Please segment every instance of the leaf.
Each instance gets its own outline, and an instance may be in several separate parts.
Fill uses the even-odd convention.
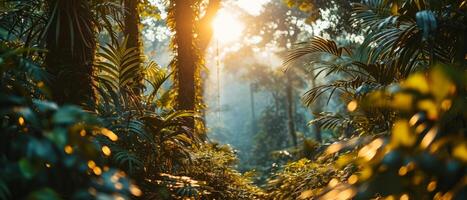
[[[302,199],[308,199],[314,195],[313,190],[308,190],[301,192],[300,196],[297,198]]]
[[[465,163],[467,162],[467,143],[463,142],[462,143],[455,146],[453,150],[453,156],[459,159]]]
[[[122,43],[116,43],[115,46],[108,44],[100,48],[103,51],[97,53],[98,59],[102,61],[96,62],[96,66],[102,71],[98,75],[98,80],[107,82],[111,87],[115,91],[111,91],[117,93],[124,91],[130,91],[134,87],[133,83],[134,81],[142,78],[143,70],[141,66],[141,59],[138,55],[137,48],[126,48],[127,39],[126,37]]]
[[[140,169],[144,167],[143,163],[139,159],[136,155],[127,151],[119,149],[114,155],[113,158],[120,166],[123,166],[128,169],[130,174],[136,172],[137,169]]]
[[[393,127],[392,130],[391,143],[390,143],[393,147],[397,147],[402,146],[409,147],[414,145],[417,139],[416,135],[412,131],[407,120],[399,120],[395,122]]]
[[[61,198],[59,196],[53,189],[49,188],[41,188],[43,189],[36,190],[31,193],[27,198],[29,200],[61,200]]]
[[[294,62],[300,58],[306,55],[320,53],[326,53],[335,56],[339,57],[342,55],[343,51],[347,53],[348,54],[350,54],[350,51],[345,48],[340,47],[338,48],[336,43],[334,41],[328,40],[318,37],[313,37],[309,42],[301,43],[299,44],[297,48],[295,48],[289,52],[283,62],[282,66],[286,69]]]
[[[405,81],[401,84],[402,87],[408,89],[412,89],[420,92],[425,94],[429,92],[430,88],[428,83],[425,77],[422,73],[419,73],[412,75]]]
[[[60,109],[53,115],[52,119],[54,123],[61,124],[71,124],[75,123],[81,119],[84,113],[82,110],[75,106],[65,106]]]
[[[9,189],[7,185],[1,177],[0,179],[0,199],[10,199],[11,193],[9,190]]]
[[[34,177],[37,171],[34,166],[30,163],[28,159],[24,158],[22,158],[18,163],[19,168],[22,174],[26,179],[30,179]]]
[[[423,10],[416,13],[416,19],[417,25],[423,32],[423,39],[426,40],[437,28],[437,22],[436,18],[434,14],[431,10]]]

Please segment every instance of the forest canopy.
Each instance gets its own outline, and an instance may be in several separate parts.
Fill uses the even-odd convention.
[[[467,39],[466,20],[467,0],[269,0],[5,0],[0,3],[0,199],[57,200],[65,199],[100,200],[152,199],[157,200],[185,199],[202,200],[285,200],[308,199],[333,200],[362,199],[418,199],[453,200],[467,199]]]

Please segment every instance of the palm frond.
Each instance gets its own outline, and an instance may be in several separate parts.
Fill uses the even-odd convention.
[[[140,58],[134,48],[127,48],[127,38],[122,43],[118,43],[114,45],[106,44],[108,45],[100,48],[102,51],[98,52],[97,55],[99,61],[96,62],[96,65],[99,70],[99,74],[97,75],[97,79],[101,82],[110,85],[114,92],[119,93],[130,90],[134,87],[134,85],[137,81],[143,74],[143,70],[139,66]]]
[[[362,79],[362,77],[356,77],[355,79],[349,80],[338,80],[328,84],[318,86],[313,88],[309,90],[303,95],[302,100],[304,104],[308,106],[312,106],[312,105],[320,96],[329,92],[327,103],[329,103],[333,94],[337,91],[349,93],[357,88],[365,82],[365,79]]]
[[[160,91],[163,85],[170,77],[173,73],[174,72],[167,74],[166,70],[164,70],[158,66],[155,62],[150,62],[145,68],[145,80],[152,86],[150,94],[148,95],[147,102],[148,104],[152,102],[153,102],[157,95]]]
[[[311,120],[308,124],[311,125],[319,123],[320,128],[323,129],[327,129],[334,130],[339,129],[346,128],[351,125],[351,121],[349,118],[339,114],[333,113],[315,113],[315,119]]]
[[[286,70],[291,64],[299,59],[304,56],[311,54],[324,53],[338,57],[341,57],[345,53],[351,56],[351,51],[346,48],[342,47],[338,47],[334,41],[318,37],[314,37],[308,42],[298,44],[298,47],[293,49],[286,56],[282,65]]]
[[[144,167],[143,163],[135,154],[125,150],[119,150],[115,152],[113,156],[114,161],[120,166],[124,166],[128,171],[130,174],[135,173],[138,169],[142,169]]]
[[[368,81],[373,81],[378,84],[383,85],[388,85],[396,81],[400,78],[400,73],[398,67],[394,65],[394,62],[385,63],[373,64],[367,64],[359,62],[353,62],[352,64],[356,66],[360,69],[364,71],[368,76]]]
[[[388,1],[382,0],[368,0],[363,3],[354,3],[353,8],[352,16],[350,19],[350,23],[354,24],[358,24],[364,29],[368,29],[369,31],[380,30],[388,26],[396,24],[398,22],[399,16],[392,14],[396,12],[397,4],[388,3]]]

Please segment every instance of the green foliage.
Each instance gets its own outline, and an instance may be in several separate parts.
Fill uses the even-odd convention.
[[[78,108],[73,106],[59,107],[54,103],[34,98],[34,92],[28,94],[23,92],[42,82],[38,74],[45,74],[34,62],[28,61],[19,56],[23,49],[10,49],[2,42],[0,60],[1,83],[0,102],[0,114],[1,118],[0,129],[1,152],[0,159],[0,198],[5,199],[92,199],[98,196],[110,196],[114,195],[127,199],[137,189],[121,172],[104,165],[103,156],[100,152],[101,145],[94,142],[99,137],[111,136],[101,127],[98,119]],[[110,177],[118,173],[117,179],[112,181]]]
[[[338,180],[346,180],[350,175],[353,170],[351,166],[348,167],[342,170],[336,169],[328,159],[327,162],[314,161],[304,158],[300,160],[286,164],[281,170],[272,176],[268,183],[268,199],[280,200],[285,199],[308,199],[319,194],[328,184],[330,181],[334,182]]]
[[[258,187],[254,186],[250,177],[244,176],[235,170],[233,168],[237,161],[232,149],[228,146],[220,146],[215,144],[213,145],[204,145],[199,149],[194,151],[193,158],[193,166],[187,169],[187,174],[197,180],[205,182],[205,198],[210,199],[222,199],[231,200],[238,199],[245,200],[264,199],[264,194]]]
[[[224,199],[228,200],[232,199],[264,199],[264,192],[252,184],[251,178],[248,174],[243,175],[233,169],[234,165],[237,160],[231,148],[227,146],[220,146],[216,144],[206,144],[192,151],[192,158],[190,166],[178,172],[179,175],[173,175],[165,173],[160,174],[160,176],[156,181],[159,186],[157,190],[148,191],[147,195],[157,199]]]
[[[118,94],[123,93],[131,93],[131,89],[136,86],[136,78],[143,75],[139,74],[143,72],[139,68],[139,63],[141,59],[138,52],[136,51],[137,47],[127,48],[127,40],[126,38],[121,44],[117,43],[114,45],[107,44],[106,46],[101,47],[102,52],[97,53],[96,56],[102,61],[97,61],[96,64],[101,73],[98,75],[98,79],[100,83],[101,83],[111,91]]]
[[[269,106],[263,112],[258,122],[260,126],[259,131],[254,138],[256,143],[253,150],[253,154],[255,155],[255,162],[263,167],[268,167],[274,162],[271,158],[271,152],[283,149],[288,147],[289,141],[284,138],[288,138],[287,131],[287,125],[284,119],[286,119],[286,114],[284,109],[279,109]],[[279,106],[284,106],[283,104]]]
[[[16,38],[23,40],[25,47],[30,47],[39,45],[43,46],[47,31],[57,32],[56,33],[68,30],[69,34],[66,38],[79,38],[85,41],[90,41],[91,38],[86,37],[85,31],[94,31],[94,27],[100,32],[106,30],[113,40],[116,40],[116,30],[114,24],[122,24],[121,6],[113,1],[107,0],[80,1],[74,0],[72,3],[60,0],[26,0],[24,1],[7,1],[1,5],[2,12],[0,16],[1,20],[0,27],[4,28],[8,32],[9,39]],[[58,9],[59,6],[64,7],[69,10],[76,9],[82,6],[92,13],[91,23],[85,23],[81,15],[84,13],[70,12],[66,12],[62,9]],[[63,18],[71,25],[68,28],[55,19],[62,16],[67,16]]]
[[[352,21],[368,28],[364,43],[356,50],[352,51],[338,46],[335,42],[319,38],[312,38],[310,42],[303,43],[290,53],[285,62],[285,67],[305,56],[309,56],[309,64],[303,67],[309,71],[319,71],[314,78],[321,76],[338,75],[338,79],[313,88],[304,95],[304,102],[309,106],[316,102],[321,95],[330,93],[329,100],[335,91],[347,105],[348,112],[338,113],[320,113],[310,124],[320,123],[321,128],[334,129],[342,134],[341,141],[330,145],[322,157],[336,157],[324,163],[332,164],[332,169],[339,171],[351,166],[356,167],[342,179],[326,179],[328,184],[308,181],[300,178],[314,173],[318,176],[326,175],[327,171],[317,172],[310,171],[300,175],[301,170],[311,168],[301,161],[295,162],[286,167],[272,185],[270,190],[276,199],[316,198],[325,199],[368,199],[373,198],[402,199],[466,199],[465,170],[465,131],[466,126],[465,103],[466,92],[465,77],[465,47],[458,46],[457,42],[464,41],[465,27],[449,28],[452,24],[457,24],[466,16],[458,15],[460,10],[465,10],[465,2],[453,1],[366,1],[355,5]],[[297,164],[304,168],[292,168]],[[320,156],[315,161],[322,163]],[[277,180],[286,181],[275,184]],[[295,193],[285,192],[291,190]]]
[[[465,73],[460,73],[448,66],[439,66],[429,72],[427,76],[420,73],[412,75],[405,81],[400,84],[401,89],[395,92],[386,89],[373,92],[360,101],[362,109],[368,107],[389,108],[397,111],[397,118],[390,130],[391,134],[378,137],[362,147],[358,148],[358,154],[351,159],[346,159],[346,162],[355,163],[359,170],[355,174],[356,181],[351,183],[345,182],[329,187],[322,198],[331,199],[337,194],[346,192],[349,198],[355,196],[356,199],[366,199],[377,196],[397,198],[403,196],[418,199],[436,199],[440,198],[455,199],[465,199],[467,188],[464,181],[466,161],[465,154],[465,107]],[[330,147],[332,153],[348,145],[344,142]]]
[[[456,65],[465,65],[464,57],[467,50],[458,42],[465,41],[465,27],[457,25],[462,24],[465,19],[465,15],[460,14],[466,10],[464,1],[415,1],[395,0],[387,1],[373,0],[360,3],[354,5],[354,14],[352,19],[354,23],[361,24],[362,28],[367,29],[368,35],[362,45],[364,47],[373,46],[362,55],[369,55],[368,62],[375,63],[380,61],[387,62],[395,62],[396,66],[407,69],[406,73],[412,71],[416,68],[426,66],[427,63],[439,62],[446,63],[453,63]]]
[[[464,181],[466,161],[465,154],[465,110],[465,73],[461,73],[448,66],[438,66],[425,75],[421,73],[413,74],[406,80],[400,83],[400,89],[396,91],[390,87],[374,91],[358,101],[358,107],[351,114],[360,112],[367,109],[390,109],[396,112],[397,119],[391,125],[389,129],[390,134],[381,134],[365,137],[355,137],[351,139],[337,142],[327,147],[323,153],[313,157],[314,161],[305,159],[288,164],[269,181],[269,193],[272,199],[308,199],[314,197],[318,197],[322,199],[367,199],[378,197],[390,198],[433,199],[465,199],[467,188]]]
[[[215,199],[258,199],[262,195],[260,189],[253,186],[248,178],[233,170],[235,157],[231,151],[203,144],[203,138],[193,132],[193,127],[187,127],[188,118],[193,118],[193,111],[172,110],[174,93],[166,82],[172,74],[152,63],[143,68],[138,67],[139,56],[135,54],[134,48],[127,48],[126,41],[118,42],[115,24],[120,25],[120,6],[111,1],[70,1],[52,0],[48,1],[15,1],[4,3],[7,12],[2,12],[1,26],[6,28],[8,37],[1,35],[2,40],[11,40],[16,36],[19,41],[2,43],[0,63],[1,67],[1,128],[2,148],[0,175],[0,199],[101,199],[122,198],[127,199],[131,196],[140,196],[144,199],[181,199],[192,198]],[[30,60],[46,61],[47,69],[74,65],[76,60],[56,56],[65,54],[79,57],[93,73],[84,74],[86,79],[98,81],[95,87],[99,92],[98,104],[87,112],[73,106],[59,107],[48,100],[48,86],[59,86],[63,84],[77,84],[73,82],[57,82],[49,85],[48,76],[44,69]],[[98,53],[94,55],[96,32],[108,29],[111,44],[101,47]],[[6,44],[13,46],[41,46],[46,37],[49,52],[45,60],[43,53],[32,49],[16,49],[6,48]],[[64,69],[53,75],[77,78],[80,69],[72,68],[68,71]],[[140,88],[136,83],[143,77],[149,88]],[[125,174],[140,185],[141,189],[130,183]],[[80,57],[81,50],[86,51],[87,58]],[[47,59],[57,59],[61,62],[47,62]],[[18,27],[18,19],[26,23]],[[52,49],[53,43],[60,48]],[[111,168],[117,167],[126,173]],[[85,86],[76,85],[78,89]]]

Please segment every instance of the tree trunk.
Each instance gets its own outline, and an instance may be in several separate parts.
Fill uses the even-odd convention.
[[[255,106],[254,91],[254,87],[253,83],[250,83],[250,98],[252,121],[251,119],[252,125],[252,134],[256,134],[257,130],[256,117],[255,110]]]
[[[143,69],[143,45],[141,40],[140,31],[140,17],[138,7],[140,3],[140,0],[124,0],[125,13],[124,14],[124,20],[125,26],[123,31],[125,36],[127,39],[127,48],[136,48],[137,55],[140,59],[139,58],[139,63],[140,73]],[[144,87],[143,76],[142,72],[134,82],[134,92],[137,94],[142,94]]]
[[[90,108],[94,107],[96,99],[96,92],[94,88],[93,76],[94,74],[93,66],[96,47],[95,28],[92,19],[92,14],[89,8],[89,3],[85,0],[49,0],[49,15],[50,25],[46,31],[46,47],[49,51],[45,60],[46,70],[55,77],[50,86],[53,98],[58,104],[70,104],[81,105]]]
[[[295,127],[293,102],[294,102],[293,96],[293,92],[292,81],[289,73],[286,74],[287,78],[286,92],[287,106],[288,128],[289,134],[292,138],[293,145],[296,147],[298,146],[297,136],[296,134]]]
[[[321,125],[319,122],[315,122],[317,123],[314,123],[314,127],[315,139],[320,143],[322,142]],[[320,104],[319,101],[316,101],[314,105],[312,107],[312,113],[317,113],[321,112]],[[312,88],[316,87],[317,83],[316,85],[315,75],[313,70],[312,69],[309,77],[311,77],[312,83],[311,81]]]
[[[199,62],[194,36],[195,26],[195,20],[196,14],[193,8],[195,4],[193,0],[175,0],[174,13],[175,28],[176,34],[175,39],[176,51],[177,55],[176,60],[176,64],[177,92],[177,106],[179,110],[195,110],[195,103],[196,96],[195,88],[196,90],[195,75]],[[188,127],[194,128],[194,120],[190,120],[188,123]]]
[[[201,98],[197,98],[197,95],[201,95],[201,85],[199,75],[199,66],[201,63],[203,53],[207,47],[212,36],[212,30],[211,23],[220,5],[220,0],[211,0],[208,5],[205,16],[197,22],[196,20],[198,11],[196,5],[198,0],[173,0],[173,11],[174,29],[176,33],[174,43],[176,50],[176,69],[177,95],[177,108],[180,110],[193,110],[196,112],[202,112],[197,110],[196,104],[201,103]],[[190,120],[187,125],[194,128],[194,120]],[[199,36],[195,39],[194,34]]]

